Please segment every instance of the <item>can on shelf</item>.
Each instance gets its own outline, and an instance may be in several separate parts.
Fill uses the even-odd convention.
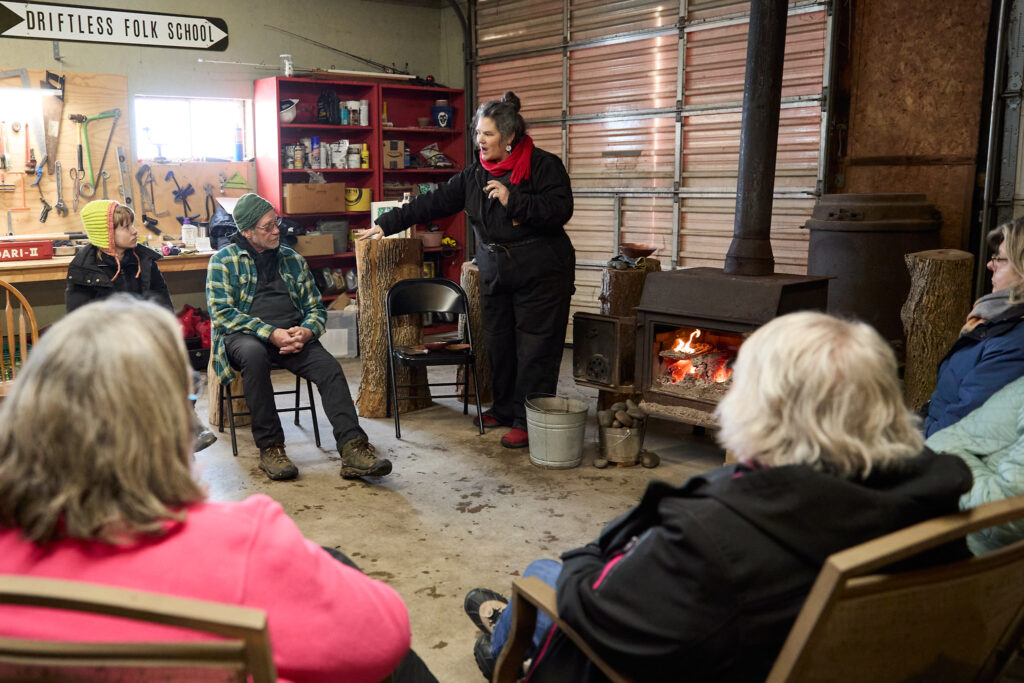
[[[294,147],[294,153],[292,167],[296,169],[300,169],[304,168],[305,158],[305,146],[301,144],[296,144]]]
[[[368,100],[359,100],[360,107],[359,110],[359,126],[369,126],[369,111]]]

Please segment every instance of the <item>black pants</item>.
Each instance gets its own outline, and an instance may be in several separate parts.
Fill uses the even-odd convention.
[[[568,319],[571,297],[574,291],[575,253],[567,236],[563,233],[551,239],[508,248],[481,246],[477,252],[477,261],[481,276],[481,302],[482,324],[491,364],[494,398],[492,414],[516,428],[526,429],[524,399],[533,394],[554,394],[556,390]]]
[[[397,683],[439,683],[419,656],[411,649],[400,662],[393,673],[393,680]],[[338,561],[358,571],[363,571],[348,556],[336,549],[322,546],[325,551]]]
[[[251,416],[251,424],[254,441],[260,449],[284,442],[284,433],[276,407],[270,373],[274,362],[302,378],[311,380],[318,388],[326,415],[332,426],[339,452],[348,440],[367,436],[360,426],[345,376],[338,361],[325,350],[317,340],[309,341],[299,353],[281,355],[277,347],[246,333],[235,333],[225,337],[225,346],[231,366],[241,372],[244,392]]]

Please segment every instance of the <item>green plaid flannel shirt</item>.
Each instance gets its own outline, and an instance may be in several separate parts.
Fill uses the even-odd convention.
[[[248,315],[257,287],[257,266],[251,254],[237,244],[231,243],[218,251],[210,258],[207,275],[206,296],[212,324],[212,345],[211,354],[214,371],[221,383],[231,383],[235,374],[228,361],[224,341],[226,335],[238,332],[249,333],[266,342],[276,328]],[[315,340],[325,332],[326,311],[305,259],[291,248],[281,245],[278,252],[279,272],[286,285],[294,305],[303,315],[302,326],[311,330]]]

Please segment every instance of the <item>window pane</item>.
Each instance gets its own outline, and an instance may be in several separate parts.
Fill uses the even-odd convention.
[[[242,116],[241,102],[237,100],[195,99],[191,101],[191,134],[193,157],[210,157],[227,160],[235,160],[236,129],[241,128]]]
[[[190,145],[188,134],[188,100],[179,98],[147,98],[135,99],[136,135],[137,148],[140,158],[156,158],[160,156],[170,159],[184,159],[191,158]]]

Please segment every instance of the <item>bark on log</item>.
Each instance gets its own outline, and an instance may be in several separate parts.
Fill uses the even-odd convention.
[[[207,391],[209,422],[210,427],[216,428],[220,420],[220,405],[218,399],[220,383],[213,369],[212,357],[207,369]],[[234,422],[236,427],[250,425],[250,418],[247,414],[239,417],[238,413],[248,412],[247,402],[244,397],[233,400],[233,410],[235,414]],[[229,394],[243,396],[243,391],[241,374],[236,371],[234,379],[231,384]],[[226,430],[229,426],[228,417],[225,413],[224,420]]]
[[[460,338],[466,339],[465,327],[468,322],[475,349],[477,364],[477,378],[479,382],[479,393],[481,405],[493,403],[493,386],[489,351],[486,344],[482,327],[482,318],[480,304],[479,280],[480,276],[478,267],[473,262],[466,262],[462,264],[460,283],[467,296],[469,307],[469,315],[460,319]],[[460,393],[467,380],[464,367],[460,366],[457,372],[457,389]],[[469,377],[469,398],[471,405],[475,400],[473,390],[472,377]]]
[[[971,276],[973,268],[973,256],[967,252],[949,249],[941,249],[911,253],[904,256],[911,280],[911,289],[901,311],[901,318],[906,335],[906,356],[904,378],[904,393],[908,405],[916,412],[929,399],[935,387],[938,365],[957,338],[971,307]]]
[[[645,259],[645,269],[628,269],[620,270],[608,267],[604,268],[602,275],[602,287],[599,295],[600,307],[600,315],[629,316],[635,315],[635,310],[640,300],[647,272],[661,271],[660,261],[653,259]]]
[[[360,416],[374,418],[387,417],[388,348],[385,312],[386,293],[399,280],[422,277],[422,241],[417,239],[390,238],[356,241],[356,260],[360,309],[358,323],[359,343],[362,359],[362,374],[356,405]],[[403,394],[412,394],[413,398],[399,402],[399,411],[403,413],[431,406],[431,401],[425,368],[411,369],[396,365],[396,385],[415,385],[398,390]],[[395,346],[409,346],[423,343],[421,315],[396,316],[392,321],[392,332]]]

